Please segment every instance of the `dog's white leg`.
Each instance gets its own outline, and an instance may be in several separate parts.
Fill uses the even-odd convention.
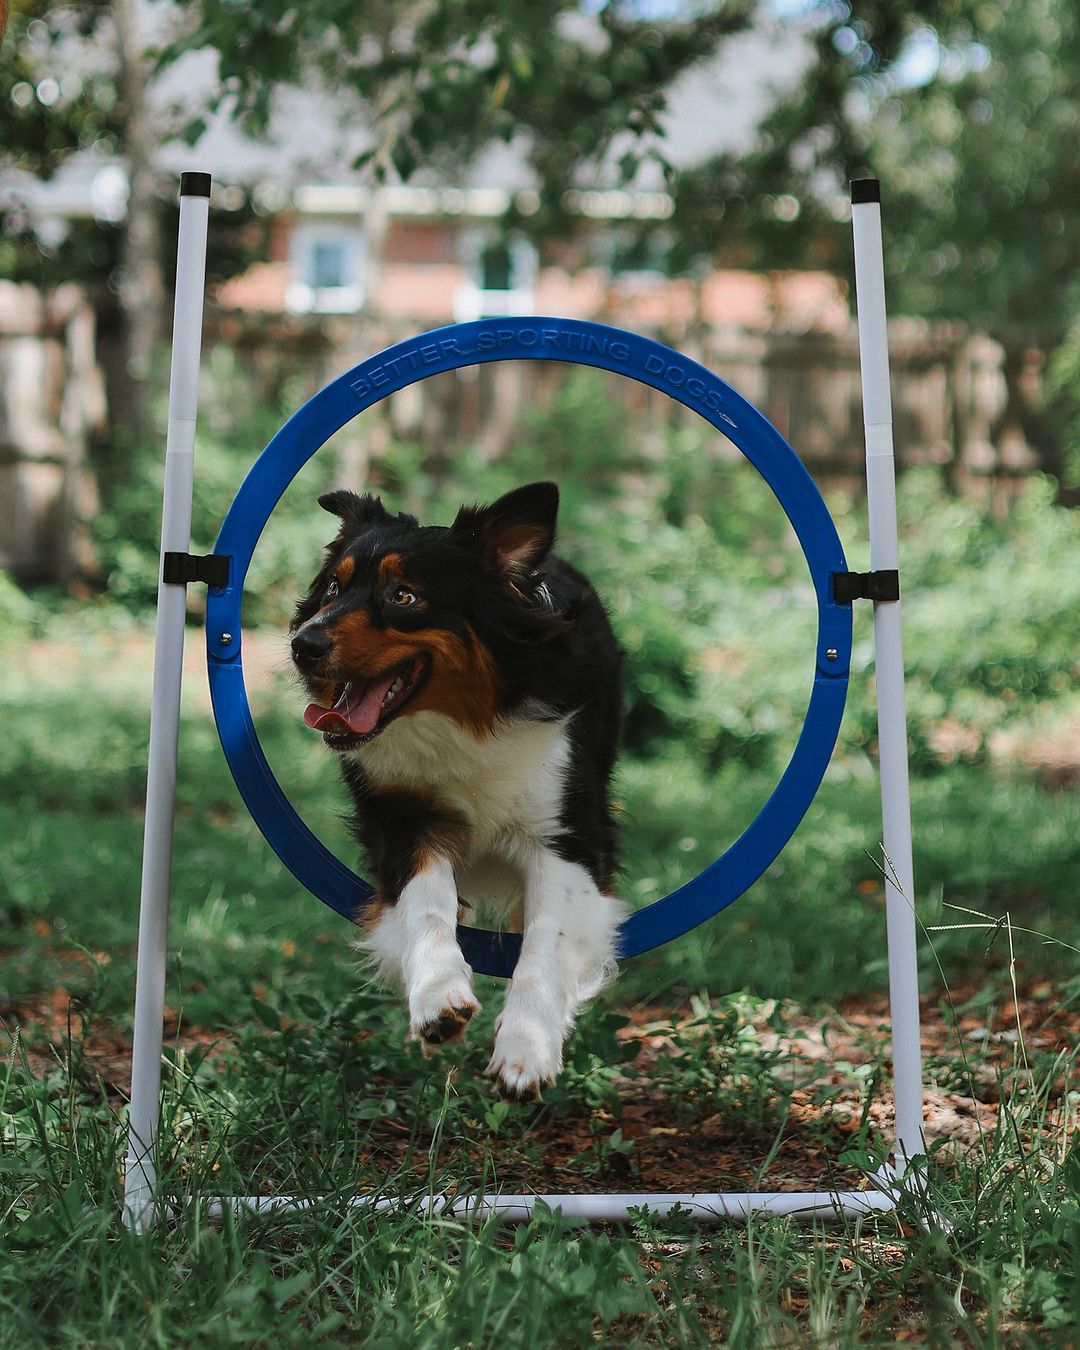
[[[407,882],[395,904],[385,905],[358,945],[376,958],[382,976],[402,985],[408,1001],[411,1035],[430,1048],[458,1039],[479,1006],[472,989],[471,973],[456,939],[458,895],[452,864],[444,857],[436,855]]]
[[[564,860],[547,848],[539,848],[526,867],[522,949],[498,1024],[494,1050],[487,1072],[495,1077],[502,1096],[519,1099],[536,1098],[542,1086],[552,1083],[562,1066],[562,1048],[580,1006],[597,992],[615,972],[615,936],[625,908],[619,900],[601,893],[583,866]]]

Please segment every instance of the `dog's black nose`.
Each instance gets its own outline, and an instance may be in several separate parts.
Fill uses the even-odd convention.
[[[324,628],[314,627],[300,630],[292,639],[291,646],[293,657],[296,663],[302,667],[312,667],[318,664],[330,651],[332,640]]]

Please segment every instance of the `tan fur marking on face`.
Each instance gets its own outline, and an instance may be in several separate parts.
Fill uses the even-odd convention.
[[[395,553],[388,553],[378,563],[378,575],[381,582],[405,582],[406,578],[403,561],[400,555]]]
[[[470,628],[471,644],[465,644],[454,635],[441,630],[424,630],[413,635],[432,655],[432,669],[425,685],[407,710],[431,710],[447,716],[479,738],[490,730],[499,711],[501,699],[501,683],[491,654]]]
[[[341,680],[356,681],[371,681],[388,673],[397,666],[402,666],[425,654],[425,648],[413,641],[378,629],[369,624],[350,623],[347,631],[343,631],[347,618],[339,625],[335,635],[334,666]]]
[[[340,587],[348,585],[354,575],[355,569],[355,559],[351,557],[346,557],[339,563],[335,569],[335,575]]]
[[[340,680],[371,680],[424,655],[431,666],[422,688],[398,716],[405,717],[416,711],[435,711],[450,718],[479,739],[490,731],[501,705],[501,685],[492,655],[470,628],[470,643],[443,629],[423,629],[406,634],[377,628],[364,610],[345,615],[333,628],[333,664]]]
[[[373,625],[367,612],[363,610],[356,610],[345,615],[329,630],[333,641],[333,661],[347,679],[354,675],[374,677],[388,667],[381,660],[375,649],[382,635]]]

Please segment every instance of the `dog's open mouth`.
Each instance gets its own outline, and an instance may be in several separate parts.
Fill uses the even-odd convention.
[[[351,749],[374,739],[417,692],[427,673],[428,663],[424,658],[415,658],[370,681],[351,681],[335,688],[336,697],[331,706],[310,703],[303,714],[306,725],[321,732],[327,745],[338,750]]]

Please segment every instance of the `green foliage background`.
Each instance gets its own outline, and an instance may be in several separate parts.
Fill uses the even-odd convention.
[[[627,745],[635,757],[650,758],[678,746],[706,771],[732,759],[778,771],[783,765],[809,692],[816,613],[810,580],[797,541],[765,483],[707,427],[670,426],[660,454],[627,424],[626,414],[598,372],[578,368],[561,384],[552,405],[531,414],[508,453],[491,462],[464,446],[432,466],[418,444],[399,444],[372,466],[369,484],[343,484],[336,469],[338,439],[364,435],[363,427],[349,426],[307,464],[276,510],[255,556],[245,602],[246,619],[283,630],[333,528],[314,500],[331,485],[381,491],[389,507],[447,524],[462,502],[489,500],[518,484],[549,476],[561,485],[560,549],[591,576],[606,601],[628,656]],[[904,477],[901,514],[911,755],[916,772],[931,775],[956,758],[985,765],[994,733],[1032,734],[1048,723],[1076,688],[1080,659],[1080,519],[1053,505],[1054,483],[1034,478],[1016,509],[1002,520],[988,516],[974,502],[946,494],[934,470]],[[209,552],[227,500],[288,411],[260,407],[244,395],[244,379],[225,348],[211,354],[198,452],[192,546]],[[136,612],[155,597],[161,481],[160,454],[148,448],[111,490],[95,527],[109,595]],[[864,754],[876,736],[869,624],[858,624],[845,743]],[[867,566],[863,507],[841,493],[830,502],[853,569]],[[962,733],[945,744],[943,726]]]

